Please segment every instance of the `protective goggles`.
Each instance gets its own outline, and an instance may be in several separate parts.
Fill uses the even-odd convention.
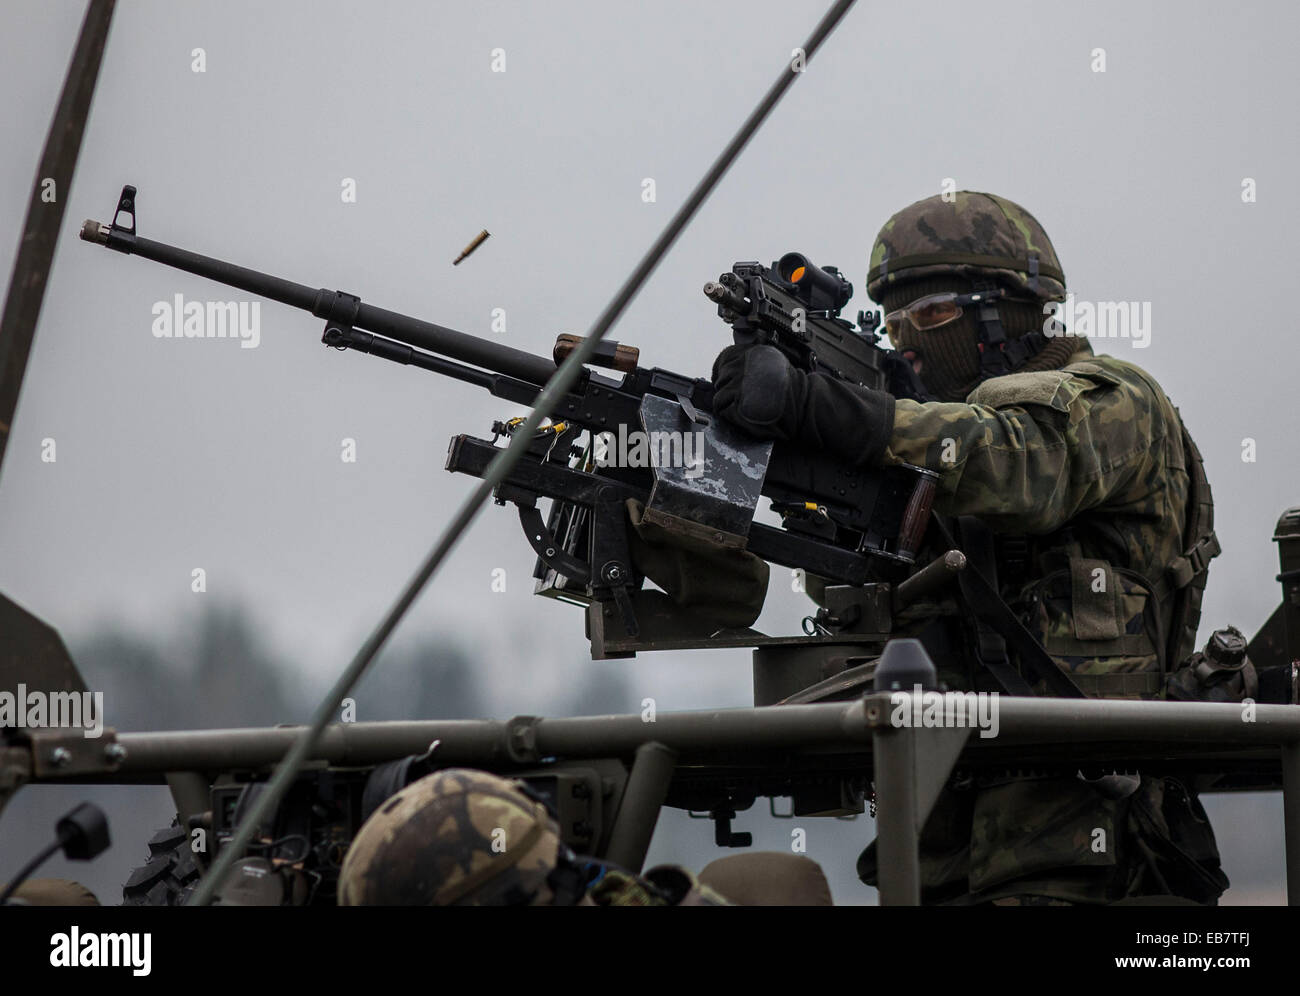
[[[912,302],[903,308],[891,312],[884,317],[884,327],[892,343],[898,348],[898,338],[904,327],[904,323],[909,323],[917,331],[929,331],[949,324],[961,317],[965,306],[1004,298],[1004,291],[1000,289],[961,294],[952,292],[929,295]]]

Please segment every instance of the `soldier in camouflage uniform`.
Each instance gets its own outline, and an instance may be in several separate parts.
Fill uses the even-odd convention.
[[[619,906],[730,905],[683,868],[662,865],[638,877],[621,870],[578,859],[562,842],[558,825],[545,804],[521,784],[474,769],[446,769],[417,780],[387,800],[365,821],[346,855],[339,882],[338,902],[342,905],[586,905]]]
[[[1063,334],[1050,305],[1065,298],[1065,277],[1047,235],[1030,213],[1001,197],[962,191],[951,200],[932,196],[897,213],[881,230],[871,254],[867,292],[884,307],[890,340],[916,370],[931,400],[908,400],[795,369],[772,346],[730,346],[714,363],[715,410],[757,437],[800,442],[859,466],[920,465],[940,474],[936,511],[982,530],[992,544],[1000,593],[1061,669],[1088,695],[1112,698],[1158,698],[1176,645],[1172,594],[1196,577],[1197,618],[1205,561],[1217,551],[1188,536],[1189,465],[1199,459],[1174,407],[1150,375],[1129,362],[1094,353],[1085,339]],[[1102,903],[1151,894],[1213,903],[1227,885],[1205,813],[1190,788],[1174,778],[1109,776],[1099,779],[1010,777],[949,785],[929,819],[921,837],[924,902]],[[977,639],[953,599],[910,606],[899,630],[940,648],[942,682],[955,689],[996,689],[968,649]],[[858,863],[864,881],[875,882],[874,844]]]

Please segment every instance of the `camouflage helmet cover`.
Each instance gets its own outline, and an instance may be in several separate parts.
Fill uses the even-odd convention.
[[[452,768],[421,778],[387,800],[362,826],[347,853],[339,879],[339,905],[484,905],[545,904],[552,898],[547,879],[557,862],[560,845],[559,828],[543,803],[529,797],[513,782],[482,771]]]
[[[972,279],[991,279],[1009,290],[1030,295],[1042,301],[1065,300],[1065,277],[1053,246],[1041,225],[1028,211],[1006,199],[987,193],[959,191],[948,201],[940,194],[918,201],[895,214],[880,230],[872,250],[867,277],[867,292],[877,303],[891,286],[933,276],[957,274]]]

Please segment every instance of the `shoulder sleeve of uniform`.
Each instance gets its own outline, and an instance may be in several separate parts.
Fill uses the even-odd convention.
[[[1160,393],[1139,370],[1120,361],[1086,360],[1058,370],[1013,374],[988,380],[976,388],[965,404],[897,402],[895,426],[885,462],[909,462],[939,472],[941,510],[948,514],[975,514],[994,518],[1001,527],[1037,532],[1053,530],[1082,510],[1116,499],[1140,475],[1144,464],[1159,459],[1160,441],[1166,434]]]
[[[1063,369],[1015,374],[990,379],[979,385],[967,399],[969,404],[982,405],[995,409],[1013,406],[1035,405],[1052,408],[1062,412],[1069,412],[1086,392],[1099,387],[1114,387],[1123,392],[1126,387],[1125,378],[1095,362],[1084,361],[1068,365]],[[1145,394],[1148,388],[1139,378],[1131,378],[1135,381],[1128,388]]]
[[[1080,390],[1079,384],[1072,384],[1073,377],[1063,369],[1010,375],[991,379],[979,385],[968,398],[968,403],[988,406],[992,408],[1030,404],[1046,406],[1062,411],[1068,411],[1070,403]]]

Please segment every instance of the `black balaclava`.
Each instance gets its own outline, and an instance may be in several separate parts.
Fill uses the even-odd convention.
[[[920,379],[936,401],[963,402],[982,379],[979,329],[976,306],[966,305],[959,319],[936,329],[921,332],[904,320],[897,346],[899,352],[913,351],[921,361]],[[953,274],[928,277],[889,288],[883,295],[882,307],[887,314],[926,296],[950,292],[964,294],[974,291],[972,280]],[[1051,315],[1043,313],[1044,304],[1038,301],[1013,301],[1003,299],[996,304],[1006,339],[1014,340],[1031,331],[1041,331]],[[1064,365],[1075,351],[1086,346],[1086,340],[1070,337],[1049,338],[1047,346],[1016,371],[1056,369]]]

